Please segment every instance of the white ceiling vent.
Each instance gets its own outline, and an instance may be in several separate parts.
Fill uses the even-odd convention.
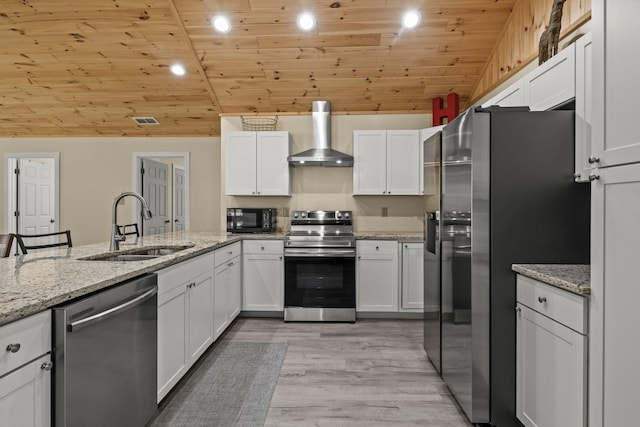
[[[133,117],[132,119],[139,125],[158,125],[160,124],[156,118],[152,117]]]

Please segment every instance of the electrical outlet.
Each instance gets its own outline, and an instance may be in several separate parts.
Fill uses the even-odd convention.
[[[381,217],[388,217],[388,208],[386,207],[382,207],[381,210]]]

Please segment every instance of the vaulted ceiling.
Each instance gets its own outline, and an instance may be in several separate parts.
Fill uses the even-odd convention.
[[[504,27],[515,0],[81,0],[1,0],[0,15],[0,137],[79,136],[216,136],[220,134],[219,114],[296,113],[308,112],[314,99],[330,99],[333,112],[361,113],[374,112],[431,112],[431,98],[457,92],[462,106],[466,103]],[[297,28],[296,17],[303,10],[316,14],[317,27],[306,34]],[[417,29],[403,29],[400,23],[404,11],[417,9],[423,17]],[[224,13],[231,21],[231,30],[225,34],[217,33],[210,24],[213,17]],[[131,118],[138,116],[154,116],[161,124],[140,127]],[[169,65],[179,62],[187,69],[187,75],[178,77],[169,72]]]

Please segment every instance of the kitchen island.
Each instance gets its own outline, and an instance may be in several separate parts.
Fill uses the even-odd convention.
[[[63,249],[57,249],[0,259],[0,325],[8,323],[48,309],[59,304],[108,287],[145,273],[156,271],[240,240],[238,235],[229,235],[225,232],[177,232],[138,238],[134,241],[122,243],[120,253],[125,253],[137,248],[176,246],[192,246],[186,249],[170,254],[147,260],[133,261],[92,261],[80,259],[108,252],[108,242],[87,245]]]

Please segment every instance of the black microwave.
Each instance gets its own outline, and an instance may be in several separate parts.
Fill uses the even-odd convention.
[[[275,208],[227,208],[227,232],[238,233],[271,233],[276,231],[277,214]]]

